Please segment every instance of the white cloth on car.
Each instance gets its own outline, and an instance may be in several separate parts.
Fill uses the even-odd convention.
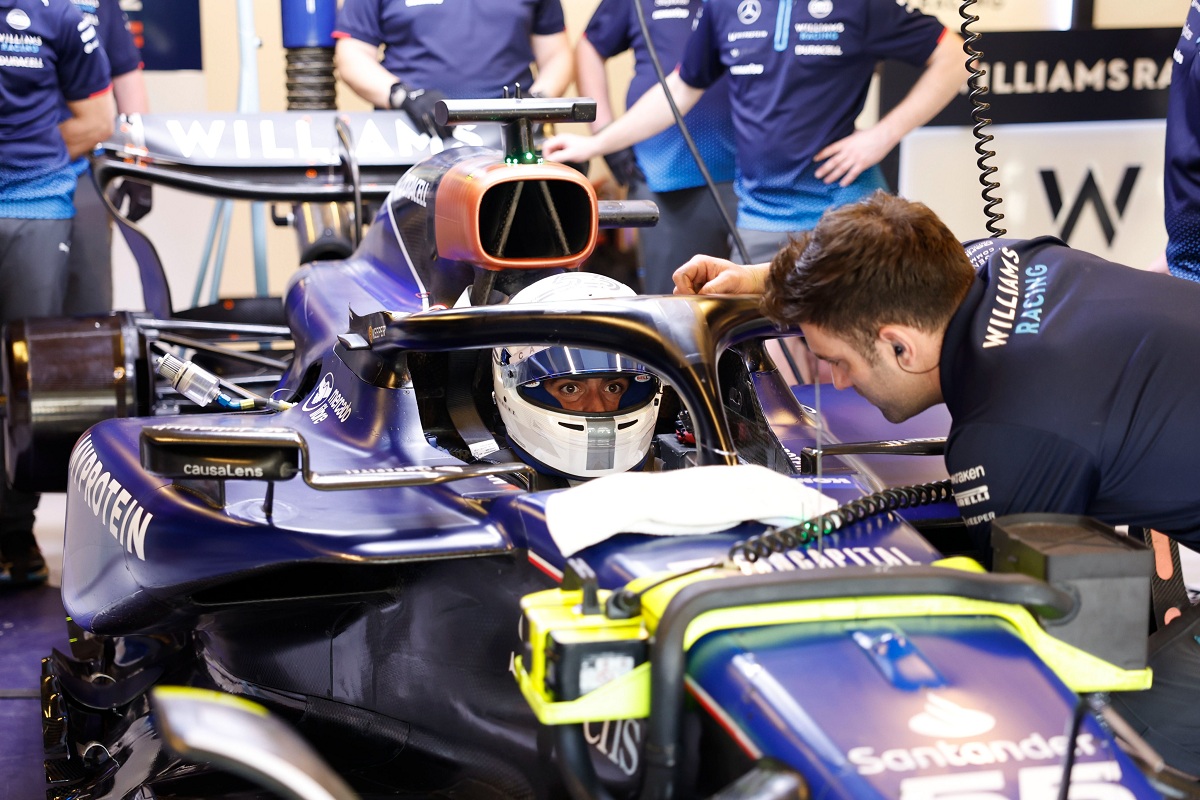
[[[838,507],[836,501],[796,479],[757,465],[716,465],[661,472],[626,472],[598,478],[553,494],[546,502],[547,530],[565,557],[620,533],[627,532],[660,535],[688,535],[722,531],[751,519],[774,525],[789,525],[817,516]]]

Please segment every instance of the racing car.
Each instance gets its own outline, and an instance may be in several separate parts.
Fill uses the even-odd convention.
[[[1104,704],[1104,691],[1144,689],[1149,553],[1090,520],[1042,516],[998,519],[993,573],[955,549],[962,530],[947,482],[927,479],[936,441],[863,442],[878,415],[858,398],[787,384],[763,344],[783,334],[762,317],[754,297],[634,295],[593,281],[568,299],[544,289],[580,274],[602,224],[628,224],[632,209],[600,205],[588,180],[567,165],[544,163],[530,143],[533,121],[584,121],[595,109],[587,100],[443,101],[438,123],[502,125],[504,147],[461,146],[429,155],[403,172],[350,257],[304,265],[290,281],[283,305],[290,352],[269,389],[254,392],[186,341],[142,338],[139,359],[152,364],[189,412],[116,416],[91,424],[65,458],[67,507],[62,586],[72,648],[44,659],[42,696],[50,798],[266,797],[254,784],[166,747],[154,691],[173,685],[220,692],[257,703],[300,733],[360,797],[578,798],[1152,798],[1188,792]],[[228,191],[232,182],[114,154],[96,175],[134,174]],[[576,412],[548,395],[592,377],[628,405]],[[288,199],[344,199],[356,193],[326,176],[287,187]]]

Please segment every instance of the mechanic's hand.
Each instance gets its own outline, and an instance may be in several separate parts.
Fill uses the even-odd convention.
[[[700,254],[693,257],[674,272],[672,278],[675,284],[674,293],[683,295],[696,294],[747,294],[762,293],[769,264],[740,265],[728,260]]]
[[[851,135],[829,145],[816,154],[814,161],[822,163],[815,172],[815,177],[822,180],[827,184],[837,182],[844,187],[850,185],[863,172],[879,163],[896,144],[878,125],[869,129],[857,131]]]
[[[617,152],[605,155],[604,159],[615,180],[622,186],[629,186],[632,182],[644,182],[644,176],[637,162],[632,148],[626,148]]]
[[[407,113],[418,130],[432,137],[443,139],[452,138],[451,128],[437,124],[434,117],[434,107],[437,101],[445,99],[445,95],[437,90],[425,89],[414,89],[408,91],[400,108]]]
[[[109,198],[115,208],[120,212],[131,222],[136,222],[146,216],[152,210],[152,188],[150,184],[123,177],[121,182],[110,190]],[[127,211],[122,211],[122,206],[127,198],[129,202]]]
[[[592,137],[575,134],[559,134],[544,140],[542,147],[542,155],[547,161],[564,162],[577,162],[584,163],[601,154],[598,150]]]

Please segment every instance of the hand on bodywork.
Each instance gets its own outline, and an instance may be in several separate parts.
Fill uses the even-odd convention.
[[[675,121],[667,96],[660,84],[650,89],[620,117],[594,135],[559,134],[546,140],[543,146],[543,155],[548,160],[560,162],[586,162],[597,156],[607,155],[631,146],[672,126]],[[684,115],[700,100],[705,90],[685,84],[676,71],[666,79],[679,112]]]
[[[728,260],[702,254],[698,254],[677,269],[672,276],[675,285],[674,294],[760,294],[764,291],[766,278],[770,267],[769,263],[741,265]]]
[[[452,137],[452,131],[447,127],[438,124],[435,119],[434,108],[438,101],[445,99],[445,95],[440,91],[428,89],[414,89],[406,88],[403,99],[397,107],[389,105],[397,110],[401,110],[407,113],[417,130],[431,137],[444,139]]]
[[[433,117],[433,105],[445,96],[438,91],[408,85],[399,80],[378,61],[376,46],[353,38],[339,38],[335,45],[335,64],[339,77],[359,96],[377,108],[402,110],[408,114],[416,130],[432,137],[447,138],[450,131],[436,124]],[[399,82],[405,91],[397,93],[392,90]]]

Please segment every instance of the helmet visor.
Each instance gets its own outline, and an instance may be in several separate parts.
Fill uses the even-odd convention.
[[[621,378],[626,385],[615,409],[606,413],[623,412],[642,407],[659,392],[659,381],[640,363],[618,354],[604,351],[576,348],[552,347],[541,350],[518,363],[503,367],[510,385],[515,385],[519,394],[528,401],[542,407],[571,412],[548,389],[547,384],[558,379],[573,378],[584,380],[595,378]],[[576,411],[572,413],[596,413]]]

